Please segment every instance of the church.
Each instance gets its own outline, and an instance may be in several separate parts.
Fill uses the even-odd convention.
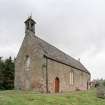
[[[77,90],[77,89],[82,90],[86,90],[89,88],[89,84],[88,83],[90,80],[91,75],[89,71],[85,68],[81,62],[64,53],[64,52],[60,50],[54,46],[39,38],[35,33],[35,26],[36,22],[33,20],[31,16],[25,21],[25,36],[15,61],[15,89],[22,90],[32,90],[40,92],[54,93],[63,92],[67,92]]]

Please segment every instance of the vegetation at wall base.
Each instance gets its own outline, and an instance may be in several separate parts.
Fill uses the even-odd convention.
[[[17,91],[13,90],[9,91],[0,91],[0,105],[105,105],[105,99],[97,98],[96,95],[96,91],[94,88],[93,90],[85,91],[79,91],[66,93],[52,94],[44,94],[38,93],[31,91]]]

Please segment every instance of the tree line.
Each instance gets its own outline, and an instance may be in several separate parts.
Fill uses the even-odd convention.
[[[14,88],[14,74],[15,68],[14,61],[16,61],[11,59],[13,58],[10,57],[4,60],[1,56],[0,59],[0,90],[5,90],[9,89],[9,90]]]

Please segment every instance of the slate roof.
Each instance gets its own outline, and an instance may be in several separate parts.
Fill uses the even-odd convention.
[[[36,36],[33,37],[37,38],[38,43],[45,53],[45,56],[48,57],[48,58],[56,61],[64,64],[72,67],[81,71],[83,71],[89,74],[91,73],[81,64],[81,62],[66,54],[62,51],[55,47],[43,40]]]

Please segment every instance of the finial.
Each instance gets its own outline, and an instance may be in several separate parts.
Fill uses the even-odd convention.
[[[28,20],[30,18],[29,14],[27,14]]]
[[[79,63],[80,62],[80,58],[78,58]]]
[[[32,19],[32,11],[29,17],[30,18]]]
[[[32,11],[31,13],[31,19],[32,17]]]
[[[31,18],[32,20],[32,11],[30,15],[28,13],[28,19]]]

